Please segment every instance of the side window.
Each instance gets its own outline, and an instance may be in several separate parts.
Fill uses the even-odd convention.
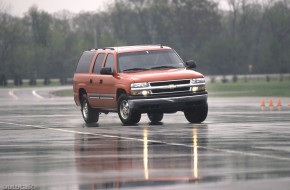
[[[112,69],[113,72],[114,70],[114,55],[112,54],[108,54],[105,64],[104,68],[105,67],[107,67]]]
[[[90,66],[95,54],[95,51],[87,51],[83,53],[79,61],[76,69],[76,73],[87,73],[89,72]]]
[[[98,54],[94,65],[93,72],[93,73],[98,74],[100,74],[101,65],[103,62],[105,55],[104,53],[99,53],[101,54]]]

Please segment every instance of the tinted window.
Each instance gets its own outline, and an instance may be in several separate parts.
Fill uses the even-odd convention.
[[[141,69],[148,70],[156,68],[183,68],[184,66],[183,62],[176,52],[172,50],[155,50],[153,51],[142,51],[136,52],[122,53],[118,54],[118,64],[119,72],[129,71],[133,69]]]
[[[114,55],[112,54],[108,54],[105,65],[105,67],[111,68],[113,72],[114,68]]]
[[[100,72],[101,65],[103,62],[105,55],[104,53],[100,53],[102,54],[98,54],[94,65],[93,73],[99,74]]]
[[[96,51],[87,51],[83,53],[78,63],[77,70],[76,68],[76,73],[88,73],[90,68],[90,65],[93,59],[95,52]]]

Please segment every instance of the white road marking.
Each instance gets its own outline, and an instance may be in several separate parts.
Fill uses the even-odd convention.
[[[10,90],[9,93],[9,95],[13,97],[14,99],[18,100],[19,99],[15,94],[14,90]]]
[[[33,90],[32,93],[34,96],[40,99],[44,99],[44,97],[40,95],[35,91],[37,90]]]
[[[95,133],[84,132],[71,130],[61,129],[48,127],[37,125],[31,125],[15,123],[1,122],[0,123],[1,124],[30,127],[41,129],[45,129],[70,133],[87,135],[104,137],[109,138],[117,138],[126,140],[130,140],[142,142],[145,140],[141,139],[129,137],[125,137],[112,135],[99,134]],[[230,154],[240,154],[238,155],[257,157],[264,158],[273,159],[277,160],[290,161],[290,158],[286,157],[275,156],[271,155],[267,155],[250,152],[245,152],[227,149],[210,148],[203,146],[198,146],[198,148],[200,148],[217,152],[222,152]],[[192,144],[173,143],[157,140],[149,140],[148,138],[147,142],[154,143],[164,144],[174,146],[179,146],[193,148]]]

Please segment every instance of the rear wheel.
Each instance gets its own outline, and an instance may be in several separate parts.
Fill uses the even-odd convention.
[[[84,94],[81,101],[81,111],[84,121],[89,124],[90,123],[98,122],[99,118],[99,114],[98,110],[97,110],[93,108],[89,105],[88,99],[86,94]]]
[[[201,106],[197,106],[191,109],[189,109],[185,111],[184,110],[184,114],[187,120],[191,123],[199,123],[203,122],[206,118],[208,113],[208,104],[206,103],[205,105]]]
[[[149,113],[147,114],[150,121],[154,123],[160,122],[163,118],[163,115],[165,114],[161,113]]]
[[[119,117],[123,124],[128,125],[130,125],[135,124],[139,122],[141,118],[141,113],[135,112],[129,107],[129,105],[128,100],[126,94],[122,94],[118,99],[118,113]]]

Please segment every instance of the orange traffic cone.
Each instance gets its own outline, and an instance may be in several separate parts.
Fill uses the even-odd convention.
[[[275,106],[273,104],[273,100],[271,99],[270,98],[269,105],[271,107]]]
[[[278,111],[281,111],[282,103],[281,104],[281,99],[278,99],[277,108],[278,106]]]
[[[261,106],[264,107],[265,105],[265,100],[263,99],[261,99]]]
[[[273,100],[271,98],[269,102],[270,111],[274,110],[273,109],[274,104],[273,106]]]
[[[264,111],[265,105],[265,100],[263,99],[261,99],[261,110]]]
[[[280,107],[282,106],[281,99],[278,99],[278,101],[277,106]]]

